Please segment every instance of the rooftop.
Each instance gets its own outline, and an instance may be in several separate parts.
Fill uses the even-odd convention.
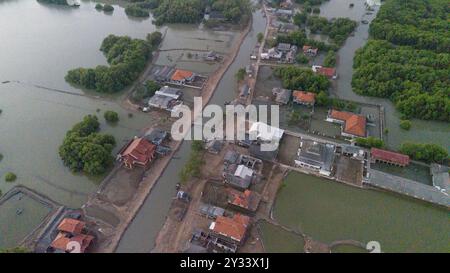
[[[240,243],[244,238],[248,227],[250,223],[250,218],[246,216],[239,214],[235,214],[233,218],[226,217],[222,216],[218,216],[215,222],[211,223],[210,230],[216,233],[232,239]]]
[[[293,95],[296,100],[300,102],[306,103],[310,103],[314,104],[315,102],[315,98],[316,94],[311,92],[301,91],[297,91],[297,90],[293,92]]]
[[[297,161],[319,168],[327,172],[331,172],[332,166],[334,161],[335,153],[335,146],[332,144],[317,142],[312,140],[306,139],[302,139],[300,145],[298,152],[298,156],[296,160]]]
[[[156,146],[145,139],[143,138],[134,138],[136,139],[132,140],[125,150],[121,153],[121,156],[124,157],[130,156],[136,160],[142,162],[146,162],[156,149]]]
[[[386,150],[384,150],[376,148],[372,148],[371,150],[371,154],[372,158],[373,158],[386,161],[394,162],[403,165],[408,165],[410,161],[410,160],[409,156],[402,154]]]
[[[284,133],[284,130],[280,129],[281,128],[274,127],[262,122],[254,122],[251,126],[249,131],[250,135],[254,135],[257,139],[264,141],[279,141],[282,137]]]
[[[172,76],[171,79],[175,81],[180,81],[184,80],[193,76],[195,74],[192,72],[187,70],[177,69]]]
[[[70,218],[64,218],[60,223],[58,226],[58,230],[74,234],[80,234],[86,225],[85,222]]]
[[[364,137],[366,136],[366,117],[349,112],[339,111],[335,110],[331,110],[330,115],[329,115],[331,118],[345,122],[344,129],[343,127],[343,132],[346,133],[357,136]]]

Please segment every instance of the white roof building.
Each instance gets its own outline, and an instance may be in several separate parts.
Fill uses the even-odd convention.
[[[259,122],[254,122],[251,126],[249,131],[250,135],[255,134],[256,138],[263,141],[280,141],[285,131],[281,129],[276,127],[271,126],[265,123]]]
[[[253,174],[253,170],[249,168],[244,165],[239,165],[236,170],[234,175],[241,178],[245,179],[247,177],[251,177]]]

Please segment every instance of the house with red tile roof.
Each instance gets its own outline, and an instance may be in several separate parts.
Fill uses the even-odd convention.
[[[188,82],[192,82],[194,80],[195,74],[192,72],[187,70],[177,69],[174,72],[171,77],[171,82],[177,84],[184,84]]]
[[[392,165],[404,167],[410,164],[410,159],[408,155],[403,154],[390,151],[376,148],[371,148],[371,160],[373,163],[376,162],[380,162]]]
[[[86,223],[82,221],[70,218],[64,218],[59,224],[57,228],[58,234],[52,242],[49,249],[52,252],[66,253],[64,252],[72,253],[84,253],[94,239],[94,236],[83,233],[85,229]]]
[[[86,224],[85,222],[70,218],[64,218],[60,223],[58,226],[57,230],[72,234],[78,234],[82,233],[83,229],[84,229]]]
[[[72,236],[66,233],[60,232],[53,241],[50,246],[53,248],[54,252],[65,253],[63,252],[72,253],[84,253],[93,241],[94,237],[90,235],[83,234],[79,234]]]
[[[211,235],[216,236],[227,241],[231,243],[242,244],[246,237],[247,230],[250,224],[250,218],[247,216],[239,214],[236,214],[232,217],[218,216],[215,221],[216,222],[212,222],[209,228]]]
[[[304,45],[302,49],[303,49],[303,53],[306,55],[315,56],[318,54],[318,48],[313,48],[312,46],[308,45]]]
[[[135,138],[126,145],[121,151],[118,156],[118,159],[123,162],[126,168],[132,169],[136,166],[141,167],[147,167],[153,160],[155,158],[156,146],[144,138]]]
[[[335,68],[329,67],[316,66],[312,66],[312,68],[313,72],[314,72],[321,75],[325,76],[330,79],[337,79],[337,73]]]
[[[316,94],[311,92],[301,91],[297,91],[296,89],[293,93],[293,102],[299,104],[310,106],[312,106],[315,104],[315,100]]]
[[[247,213],[254,213],[257,209],[259,205],[261,197],[258,193],[248,190],[246,190],[243,192],[229,188],[228,191],[228,203],[230,207],[234,208],[239,211],[241,211]]]
[[[366,137],[367,133],[366,132],[366,125],[367,121],[365,116],[359,115],[349,112],[340,111],[334,110],[330,110],[327,117],[326,121],[341,124],[341,134],[346,137]]]

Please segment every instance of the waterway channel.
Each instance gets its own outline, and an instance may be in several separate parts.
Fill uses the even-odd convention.
[[[130,225],[120,241],[117,252],[149,252],[153,248],[157,234],[163,225],[170,206],[171,200],[175,193],[175,185],[179,182],[178,175],[179,171],[184,165],[189,157],[191,142],[185,141],[178,152],[170,162],[168,167],[148,197],[134,220]],[[235,60],[224,75],[210,101],[210,104],[222,105],[227,101],[232,101],[235,97],[237,88],[237,83],[235,77],[236,72],[250,63],[250,55],[257,42],[257,33],[264,32],[265,24],[265,19],[262,15],[261,11],[257,10],[253,14],[252,28],[241,45],[240,50]]]

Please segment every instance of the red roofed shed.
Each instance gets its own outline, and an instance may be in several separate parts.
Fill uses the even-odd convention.
[[[390,151],[380,149],[376,148],[372,148],[371,151],[371,155],[372,161],[376,161],[385,163],[404,167],[405,166],[409,165],[410,161],[410,160],[409,156],[402,154]]]

